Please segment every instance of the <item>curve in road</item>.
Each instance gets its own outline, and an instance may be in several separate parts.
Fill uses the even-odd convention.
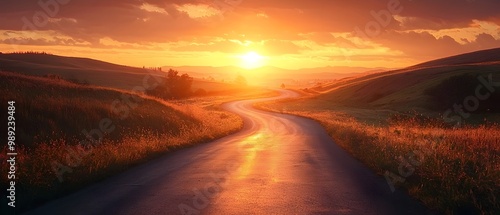
[[[408,196],[398,191],[392,193],[384,179],[376,175],[334,143],[325,131],[318,123],[306,118],[252,109],[252,103],[297,96],[293,91],[281,90],[281,97],[240,101],[225,104],[224,108],[240,115],[244,120],[244,128],[240,132],[215,141],[175,152],[88,187],[72,195],[53,201],[26,214],[129,214],[133,215],[170,214],[383,214],[430,214],[429,210]]]

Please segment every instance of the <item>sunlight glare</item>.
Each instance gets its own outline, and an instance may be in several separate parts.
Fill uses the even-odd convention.
[[[241,61],[241,67],[248,69],[252,69],[256,68],[261,67],[264,65],[264,57],[257,53],[257,52],[252,51],[240,56]]]

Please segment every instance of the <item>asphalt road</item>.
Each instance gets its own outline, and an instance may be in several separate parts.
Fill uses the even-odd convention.
[[[258,99],[228,103],[225,108],[242,116],[245,124],[243,130],[233,135],[208,143],[175,152],[88,187],[76,193],[54,201],[27,213],[30,214],[65,214],[80,214],[84,215],[99,214],[107,215],[112,214],[148,215],[159,214],[382,214],[429,214],[428,210],[419,203],[399,191],[392,193],[384,178],[376,175],[336,145],[319,124],[311,120],[299,117],[262,111],[252,108],[252,103],[270,99]],[[296,96],[292,91],[282,91],[280,98]]]

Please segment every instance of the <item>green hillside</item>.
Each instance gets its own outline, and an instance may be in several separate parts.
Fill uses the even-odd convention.
[[[437,105],[436,101],[432,98],[437,95],[431,94],[439,92],[429,91],[430,89],[438,86],[451,77],[466,76],[473,77],[469,82],[479,84],[481,83],[477,79],[478,76],[488,77],[489,74],[499,74],[500,68],[500,64],[492,64],[488,65],[465,65],[411,70],[401,73],[389,74],[366,80],[350,82],[334,90],[317,96],[317,99],[331,100],[342,104],[365,107],[372,107],[398,109],[402,109],[423,108],[435,110],[443,109],[442,105]],[[474,94],[474,87],[468,91],[462,91],[463,95],[456,95],[454,96],[463,98]],[[464,86],[456,86],[450,85],[444,90],[451,93],[455,87],[459,88]],[[459,100],[454,102],[461,102]]]
[[[476,61],[472,64],[461,55],[456,58],[452,57],[441,60],[432,61],[425,67],[415,66],[405,69],[368,75],[359,77],[344,79],[323,88],[323,92],[312,99],[325,100],[340,105],[357,107],[387,109],[405,111],[419,109],[438,111],[446,110],[455,103],[461,104],[465,98],[475,94],[475,90],[482,82],[477,78],[482,77],[487,81],[490,74],[494,81],[500,81],[500,62],[490,61],[480,63]],[[499,106],[494,107],[493,103],[498,101],[498,91],[487,100],[482,102],[483,106],[492,107],[483,110],[493,112],[500,112]],[[483,56],[485,53],[493,54],[491,49],[484,52],[480,52],[467,55],[472,58],[477,55]],[[459,80],[461,77],[468,77],[468,79],[462,78],[460,83],[453,84],[448,80]],[[495,57],[500,56],[500,49],[495,49],[496,53]],[[429,65],[434,65],[431,67],[426,67]]]
[[[478,99],[479,104],[477,108],[472,111],[466,111],[467,122],[473,124],[481,124],[486,120],[500,123],[500,89],[495,89],[493,93],[486,88],[482,82],[488,82],[490,75],[494,83],[500,83],[500,62],[496,61],[500,53],[500,49],[495,49],[455,56],[433,61],[402,69],[365,75],[360,75],[342,79],[317,87],[306,89],[301,89],[307,96],[297,99],[293,99],[283,104],[284,111],[331,111],[342,112],[364,122],[379,124],[384,123],[393,116],[400,115],[419,115],[432,118],[441,118],[447,110],[454,109],[455,104],[465,107],[464,103],[465,99],[475,97],[477,87],[482,86],[479,93],[488,95],[488,99]],[[484,57],[484,62],[479,61],[480,57]]]
[[[86,83],[93,85],[113,88],[126,90],[130,90],[137,86],[142,86],[144,77],[148,75],[158,76],[165,76],[164,72],[160,71],[119,65],[92,59],[84,58],[58,56],[56,55],[31,53],[33,54],[14,54],[0,54],[0,71],[6,71],[35,76],[40,76],[53,75],[77,82]],[[232,84],[199,80],[195,79],[192,88],[193,92],[199,89],[214,93],[230,91],[233,91],[239,87]]]

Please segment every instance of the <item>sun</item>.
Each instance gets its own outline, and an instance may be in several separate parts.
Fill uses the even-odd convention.
[[[264,57],[257,53],[257,52],[252,51],[240,56],[241,62],[241,67],[248,69],[252,69],[256,68],[261,67],[264,65]]]

